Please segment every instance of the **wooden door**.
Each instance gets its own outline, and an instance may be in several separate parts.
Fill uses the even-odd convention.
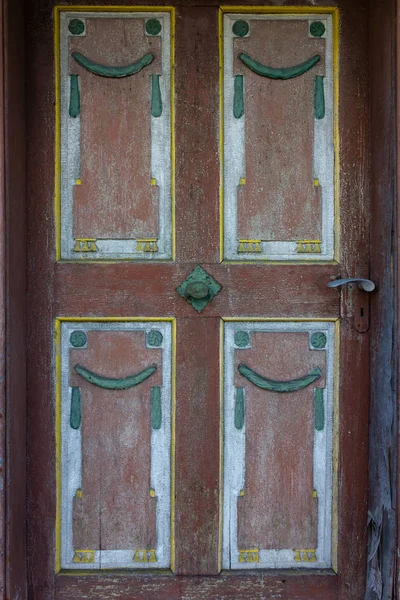
[[[216,598],[359,599],[364,595],[365,555],[368,395],[368,296],[354,285],[338,291],[326,285],[337,277],[368,277],[368,156],[366,12],[361,2],[343,0],[336,6],[220,6],[213,2],[178,5],[56,6],[52,0],[33,0],[28,8],[29,99],[28,103],[29,287],[29,520],[31,597],[41,599],[116,598]]]

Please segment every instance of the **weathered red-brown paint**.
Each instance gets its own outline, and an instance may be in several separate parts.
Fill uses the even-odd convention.
[[[366,126],[367,73],[365,68],[366,40],[366,13],[362,4],[342,0],[341,94],[346,109],[341,115],[343,175],[342,180],[342,222],[346,224],[341,267],[325,266],[320,267],[204,265],[232,296],[220,294],[205,310],[202,321],[181,298],[176,298],[174,289],[193,267],[184,261],[207,262],[217,261],[218,221],[217,107],[218,83],[216,8],[189,9],[189,2],[177,14],[177,55],[181,56],[177,71],[177,146],[186,148],[177,159],[177,212],[179,265],[58,265],[54,266],[54,240],[51,226],[53,186],[52,175],[43,170],[43,164],[53,164],[53,53],[51,23],[52,0],[38,0],[27,5],[28,25],[28,52],[33,64],[41,64],[41,69],[30,73],[28,116],[29,164],[29,209],[28,238],[31,258],[29,280],[29,456],[29,535],[33,541],[29,553],[31,595],[44,600],[104,597],[105,592],[127,598],[141,597],[190,598],[214,598],[216,594],[234,597],[264,598],[277,593],[289,600],[329,599],[360,600],[364,586],[365,564],[365,494],[367,414],[365,403],[368,393],[366,381],[351,383],[349,377],[355,368],[350,357],[356,356],[355,367],[368,366],[366,338],[354,333],[352,316],[345,314],[342,332],[342,365],[341,428],[339,538],[343,543],[339,555],[339,577],[323,573],[299,577],[293,574],[280,578],[263,574],[232,575],[201,579],[166,576],[54,576],[54,428],[51,340],[53,315],[150,314],[178,312],[178,346],[188,339],[192,351],[178,350],[178,381],[186,381],[177,398],[177,498],[177,569],[181,572],[217,572],[216,541],[218,502],[214,495],[218,485],[218,432],[217,391],[218,353],[212,342],[217,339],[217,321],[220,314],[247,314],[248,305],[253,316],[300,316],[303,311],[314,318],[338,315],[339,294],[325,291],[326,281],[338,274],[364,274],[368,267],[365,258],[359,258],[359,239],[368,240],[366,196],[368,173]],[[193,489],[198,491],[196,514],[188,514],[187,507]],[[208,381],[204,381],[204,365],[216,368]],[[193,92],[195,78],[205,80],[204,89]],[[201,127],[194,127],[200,114],[204,116]],[[188,76],[194,64],[198,64],[199,72]],[[189,452],[187,445],[191,434],[195,441]],[[197,2],[216,7],[217,1]],[[199,163],[192,152],[199,148]],[[58,285],[53,306],[54,282]],[[203,198],[210,198],[210,204],[202,203]],[[186,375],[193,368],[191,381]]]
[[[219,440],[220,417],[219,402],[219,344],[220,324],[218,318],[180,318],[177,323],[176,430],[176,456],[175,460],[176,478],[175,490],[176,506],[175,532],[176,542],[175,572],[179,574],[217,574],[220,568],[218,562],[219,534],[219,465],[220,461]]]
[[[339,318],[339,294],[327,288],[326,283],[340,273],[336,265],[318,267],[318,277],[315,276],[315,266],[267,265],[250,268],[244,265],[213,264],[205,265],[206,270],[222,285],[222,290],[198,316],[190,305],[177,294],[175,290],[193,269],[196,264],[139,264],[125,263],[112,265],[92,265],[56,264],[54,273],[56,278],[55,309],[59,316],[83,314],[91,316],[117,313],[122,316],[136,314],[159,317],[166,316],[189,317],[215,316],[234,317],[241,313],[247,316],[334,318]],[[121,281],[125,281],[123,290],[116,294]],[[152,296],[149,304],[149,291]]]
[[[160,37],[145,36],[145,19],[92,19],[86,21],[85,36],[70,37],[69,53],[79,52],[94,62],[110,66],[119,66],[133,63],[151,52],[155,56],[154,61],[140,72],[131,77],[120,79],[100,77],[89,72],[70,57],[70,73],[79,74],[81,81],[81,185],[74,185],[74,238],[101,238],[120,239],[158,237],[158,186],[151,186],[151,141],[150,120],[151,74],[162,74],[161,45]]]
[[[0,592],[2,598],[25,600],[27,592],[26,567],[26,343],[26,201],[25,189],[26,185],[25,72],[24,27],[24,3],[20,0],[4,0],[0,3],[1,45],[0,68],[1,72],[0,115],[0,202],[1,276],[0,289],[3,303],[0,310],[1,332],[1,363],[6,362],[6,379],[1,384],[2,388],[0,413],[1,449],[1,477],[4,483],[1,494],[2,500],[0,511]],[[6,446],[4,455],[4,441]]]
[[[74,600],[78,598],[84,600],[103,600],[114,595],[120,600],[141,600],[145,598],[161,600],[214,600],[221,598],[228,600],[268,600],[274,598],[281,600],[337,600],[337,579],[334,575],[321,572],[309,575],[297,573],[290,576],[287,572],[278,575],[249,573],[234,574],[225,572],[218,576],[197,578],[189,577],[174,577],[170,575],[146,575],[141,577],[137,575],[100,577],[97,575],[84,577],[79,575],[70,576],[64,575],[57,578],[56,591],[58,600]]]
[[[338,597],[353,600],[358,600],[363,597],[365,586],[366,548],[366,525],[368,446],[368,416],[369,382],[365,374],[369,372],[369,335],[357,333],[354,324],[353,308],[355,301],[352,295],[359,290],[343,290],[341,304],[339,413],[338,517]],[[362,3],[347,3],[342,5],[340,25],[340,88],[342,109],[339,116],[341,142],[340,147],[341,175],[340,196],[342,232],[341,237],[341,276],[369,274],[369,252],[360,252],[360,239],[365,250],[369,243],[369,185],[368,74],[365,69],[368,44],[368,10]],[[356,169],[349,169],[345,166],[356,165]],[[361,373],[357,378],[353,376],[355,372]],[[354,34],[357,30],[357,44]]]
[[[245,172],[246,184],[238,187],[238,238],[243,239],[253,239],[285,241],[311,239],[321,239],[321,201],[313,182],[314,106],[314,76],[325,74],[325,40],[309,37],[309,21],[264,20],[260,21],[251,20],[249,38],[234,38],[234,74],[241,73],[245,80]],[[317,54],[321,56],[320,63],[299,77],[283,81],[264,78],[254,73],[239,60],[238,55],[243,52],[250,55],[254,60],[273,67],[288,67],[301,63]]]
[[[176,61],[175,93],[176,115],[176,229],[177,233],[176,254],[178,262],[214,263],[219,261],[219,150],[218,142],[219,80],[218,39],[218,9],[209,7],[188,7],[185,1],[176,11],[176,20],[175,57],[182,57]]]
[[[86,349],[70,349],[71,372],[70,385],[80,387],[82,414],[82,496],[74,498],[74,522],[73,531],[74,549],[119,550],[151,549],[156,547],[156,500],[149,495],[150,487],[151,453],[150,439],[151,433],[150,398],[151,386],[162,385],[162,350],[153,348],[146,348],[145,332],[89,331],[87,335],[88,344]],[[77,364],[109,378],[122,378],[141,371],[153,364],[157,364],[157,370],[152,376],[137,387],[126,390],[105,390],[85,381],[72,368]]]
[[[244,497],[238,498],[238,544],[240,549],[294,549],[304,548],[315,549],[317,545],[318,511],[318,499],[313,497],[314,400],[314,389],[325,385],[325,351],[309,350],[309,335],[305,333],[282,333],[252,332],[251,337],[251,349],[235,350],[235,386],[245,388],[246,408],[245,414],[246,430],[245,475]],[[295,379],[303,376],[313,368],[319,367],[323,376],[310,386],[297,392],[285,393],[271,392],[259,389],[239,374],[238,367],[241,362],[265,377],[279,381]]]
[[[1,343],[0,350],[0,413],[1,417],[0,424],[0,462],[1,470],[0,475],[1,489],[4,490],[6,479],[4,475],[4,471],[6,456],[6,423],[5,419],[7,398],[6,393],[6,303],[6,287],[7,283],[6,274],[6,223],[5,219],[6,209],[6,201],[5,178],[4,166],[5,162],[5,114],[4,99],[1,95],[0,106],[0,161],[2,167],[0,173],[0,262],[0,339]],[[0,549],[0,590],[5,590],[6,586],[6,560],[5,556],[6,526],[6,505],[4,493],[0,503],[0,538],[3,543]],[[4,67],[3,45],[1,45],[0,56],[0,85],[3,90],[5,85],[4,78],[5,74]],[[0,32],[2,40],[4,35],[3,24],[3,4],[0,7]]]

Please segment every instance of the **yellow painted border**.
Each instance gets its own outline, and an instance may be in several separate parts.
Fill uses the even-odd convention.
[[[55,63],[55,189],[54,200],[55,204],[54,208],[55,220],[55,242],[56,260],[60,260],[61,254],[61,67],[60,44],[60,10],[55,6],[54,13],[54,37],[55,53],[54,57]]]
[[[55,418],[56,462],[56,513],[55,536],[55,571],[57,575],[61,570],[61,524],[62,516],[61,511],[62,489],[62,436],[61,425],[62,403],[61,342],[61,327],[63,322],[119,322],[123,323],[130,322],[170,322],[172,326],[171,373],[171,483],[170,504],[171,508],[170,527],[170,559],[171,565],[170,570],[174,571],[175,565],[175,478],[176,474],[175,459],[176,433],[176,319],[172,317],[142,317],[56,317],[54,340],[55,344],[56,410]],[[71,575],[81,575],[87,573],[83,570],[68,570],[62,572]],[[102,569],[101,572],[110,571],[115,571],[115,569]],[[98,570],[90,570],[88,573],[92,574]],[[154,572],[166,571],[161,569]],[[134,569],[124,570],[133,571]]]
[[[219,138],[220,179],[220,204],[219,208],[220,212],[220,262],[224,262],[224,159],[225,155],[224,150],[224,50],[223,25],[224,7],[220,7],[218,14],[218,35],[219,57],[219,107],[220,115]]]
[[[220,337],[219,341],[220,345],[219,351],[220,371],[220,399],[219,442],[219,524],[219,529],[218,533],[219,537],[218,542],[218,572],[221,572],[222,568],[223,540],[223,501],[224,497],[223,493],[224,477],[224,386],[225,354],[224,341],[225,334],[224,323],[224,319],[220,318]]]
[[[61,509],[62,469],[62,451],[61,420],[61,333],[61,321],[56,318],[55,325],[55,366],[56,388],[56,404],[55,427],[56,457],[56,516],[55,539],[55,548],[56,552],[55,565],[55,572],[58,573],[61,568]]]
[[[315,265],[336,264],[340,263],[340,146],[339,123],[339,11],[338,7],[302,6],[228,6],[220,6],[218,20],[220,84],[219,96],[220,116],[220,142],[219,146],[220,158],[220,261],[229,264],[271,264],[288,265],[311,264]],[[334,163],[334,258],[325,261],[301,260],[281,261],[264,258],[246,261],[236,260],[224,260],[224,86],[223,25],[223,17],[225,13],[242,14],[291,14],[295,15],[304,14],[332,14],[333,77],[333,92],[334,98],[333,121]]]
[[[332,521],[331,532],[332,537],[331,552],[331,560],[332,568],[337,574],[338,566],[338,475],[339,443],[339,414],[340,350],[340,318],[290,318],[284,317],[280,318],[242,317],[221,317],[220,351],[221,359],[221,373],[220,378],[221,396],[220,452],[220,522],[222,528],[223,494],[223,472],[224,450],[224,323],[235,322],[264,322],[268,323],[279,322],[293,323],[298,322],[328,323],[329,322],[334,324],[333,388],[333,419],[332,452],[332,512],[331,517]],[[221,543],[219,558],[219,565],[222,560],[222,545]]]
[[[169,13],[171,17],[170,28],[170,56],[171,113],[170,121],[171,131],[171,259],[162,259],[162,263],[175,261],[176,253],[175,191],[176,155],[175,130],[175,7],[169,6],[55,6],[54,14],[55,82],[55,192],[54,196],[55,232],[56,239],[55,244],[56,260],[76,264],[116,263],[126,261],[143,262],[147,263],[152,261],[137,260],[133,257],[114,259],[100,258],[96,260],[72,259],[61,259],[61,252],[61,92],[60,33],[60,14],[64,12],[88,12],[97,13],[108,12],[135,13],[140,12],[149,13],[154,12]]]
[[[338,471],[339,473],[339,448],[340,436],[339,425],[340,421],[339,416],[340,405],[339,400],[340,376],[340,318],[335,322],[334,339],[334,371],[333,384],[334,388],[333,393],[333,445],[332,449],[333,453],[332,460],[332,464],[333,468],[332,473],[333,480],[332,491],[332,568],[337,574],[338,570],[338,548],[339,492]]]

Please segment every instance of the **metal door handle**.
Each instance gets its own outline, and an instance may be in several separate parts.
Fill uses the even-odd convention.
[[[356,283],[359,289],[367,292],[371,292],[375,289],[375,285],[372,281],[368,279],[358,278],[345,278],[341,279],[337,279],[329,282],[327,285],[332,288],[337,287],[351,283]]]

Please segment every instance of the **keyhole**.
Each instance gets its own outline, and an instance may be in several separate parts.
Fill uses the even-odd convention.
[[[363,317],[364,317],[364,309],[362,306],[360,309],[360,316]]]

